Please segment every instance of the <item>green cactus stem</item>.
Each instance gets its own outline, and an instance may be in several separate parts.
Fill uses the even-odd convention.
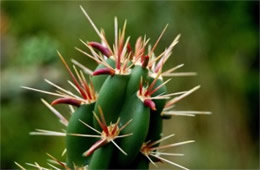
[[[89,162],[91,157],[85,157],[84,158],[83,153],[87,150],[94,144],[95,140],[92,138],[80,137],[81,135],[79,134],[94,134],[92,130],[85,125],[86,124],[93,126],[93,119],[92,112],[94,108],[95,104],[96,103],[92,103],[90,104],[84,104],[79,107],[73,114],[70,119],[66,132],[67,134],[66,138],[67,158],[67,166],[71,168],[73,168],[75,164],[76,165],[80,167],[88,165]]]
[[[174,115],[194,116],[197,114],[210,114],[210,112],[182,111],[177,111],[172,108],[175,104],[201,87],[197,86],[190,90],[181,92],[168,93],[166,85],[171,79],[167,79],[168,77],[181,76],[192,76],[196,74],[191,72],[174,73],[177,69],[181,68],[184,64],[178,65],[163,72],[164,66],[171,54],[174,46],[179,42],[180,35],[178,35],[169,46],[159,55],[155,54],[155,50],[167,27],[165,27],[154,45],[147,49],[149,40],[146,36],[137,38],[133,49],[129,42],[131,36],[126,36],[126,20],[122,28],[119,32],[117,17],[114,21],[115,31],[115,42],[111,46],[106,39],[104,31],[99,31],[82,6],[81,9],[101,40],[100,42],[87,42],[80,40],[87,50],[75,48],[81,53],[87,56],[97,62],[97,68],[93,71],[73,60],[74,63],[90,75],[88,82],[84,74],[73,65],[73,71],[58,51],[58,55],[63,63],[72,80],[68,83],[78,92],[75,94],[46,79],[47,83],[56,88],[56,92],[52,92],[26,87],[22,87],[25,88],[57,97],[50,104],[46,101],[42,99],[43,103],[59,118],[60,123],[65,126],[65,130],[60,132],[56,131],[37,129],[29,134],[33,135],[56,136],[64,137],[66,142],[66,147],[62,155],[66,154],[66,163],[50,155],[52,162],[47,164],[52,168],[57,169],[95,170],[93,169],[149,169],[149,163],[157,167],[157,162],[165,162],[179,168],[188,169],[185,167],[163,157],[166,156],[183,156],[183,154],[166,152],[168,148],[175,147],[194,142],[195,141],[191,140],[164,145],[163,142],[174,136],[174,134],[162,137],[164,118],[170,118]],[[54,108],[57,104],[67,105],[70,109],[71,114],[70,118],[66,118]],[[40,169],[44,169],[38,163],[28,165]],[[20,164],[16,163],[17,167],[24,168]],[[61,167],[53,165],[53,161]]]

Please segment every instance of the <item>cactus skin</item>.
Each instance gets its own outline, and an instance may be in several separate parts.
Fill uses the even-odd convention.
[[[137,169],[141,170],[140,169],[144,170],[148,170],[149,168],[149,160],[143,155],[139,153],[134,162],[132,167],[130,168],[133,169]]]
[[[120,146],[127,154],[127,156],[125,156],[120,153],[118,153],[117,158],[117,162],[119,167],[122,168],[126,167],[132,163],[139,152],[148,132],[149,125],[150,119],[150,111],[148,107],[144,106],[144,103],[134,94],[126,101],[124,106],[120,114],[121,120],[121,124],[123,124],[132,119],[132,121],[129,126],[126,127],[121,133],[126,134],[133,133],[133,135],[126,138],[121,139],[120,142]]]
[[[68,154],[67,159],[67,166],[73,169],[74,165],[74,164],[78,166],[84,166],[88,164],[90,160],[90,157],[83,157],[82,154],[96,141],[92,138],[90,138],[80,137],[69,135],[73,133],[80,134],[85,134],[83,133],[93,134],[93,131],[87,127],[78,120],[80,120],[92,126],[93,122],[92,114],[93,108],[94,110],[95,103],[91,103],[93,104],[84,104],[79,107],[74,113],[70,119],[66,132],[67,132],[66,142],[67,154]]]
[[[94,112],[98,114],[99,114],[98,106],[99,107],[101,107],[104,113],[107,123],[114,122],[118,119],[120,110],[125,98],[125,92],[127,84],[129,77],[128,75],[115,75],[113,76],[109,76],[104,83],[101,89],[100,90],[98,99],[95,105]],[[95,118],[93,118],[94,123],[94,127],[99,130],[101,130],[101,128],[98,124]]]
[[[91,161],[88,167],[89,170],[102,169],[109,169],[111,162],[112,164],[111,160],[113,160],[112,155],[113,155],[114,145],[113,147],[112,143],[110,143],[98,149],[94,152],[92,156]]]
[[[126,97],[129,97],[130,96],[138,90],[139,86],[139,84],[142,77],[143,81],[147,81],[146,80],[148,74],[148,70],[147,69],[142,67],[143,66],[136,65],[131,71],[131,72],[128,84],[127,86]]]

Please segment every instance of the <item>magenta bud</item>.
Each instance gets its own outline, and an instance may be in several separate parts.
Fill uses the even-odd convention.
[[[109,68],[103,68],[99,69],[93,72],[93,76],[100,75],[108,74],[109,75],[114,75],[115,74],[114,70],[113,70]]]
[[[73,98],[59,98],[57,99],[53,101],[52,101],[51,105],[62,104],[67,104],[72,105],[78,107],[81,105],[81,101],[78,100]]]
[[[127,51],[128,53],[132,52],[132,49],[130,43],[128,43],[127,46]]]
[[[146,57],[145,55],[142,63],[142,67],[145,68],[146,68],[149,62],[149,56],[147,54]]]
[[[105,47],[101,44],[96,42],[90,42],[87,44],[101,52],[102,54],[108,57],[110,57],[112,54],[109,49]]]
[[[156,110],[156,106],[154,102],[150,99],[145,99],[144,101],[144,105],[148,107],[152,110],[155,111]]]

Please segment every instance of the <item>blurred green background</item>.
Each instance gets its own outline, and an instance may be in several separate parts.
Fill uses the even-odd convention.
[[[64,87],[70,88],[66,81],[69,77],[57,56],[56,49],[60,51],[68,61],[73,58],[94,69],[96,64],[91,60],[77,52],[73,47],[79,47],[85,49],[78,39],[97,41],[98,37],[80,10],[79,5],[84,7],[99,28],[104,28],[109,41],[113,42],[113,16],[118,16],[120,26],[126,18],[128,20],[127,35],[131,35],[131,43],[133,44],[137,37],[145,34],[151,38],[151,43],[155,42],[164,26],[168,23],[169,27],[166,33],[155,52],[159,54],[173,39],[180,32],[181,38],[165,68],[166,69],[185,62],[185,67],[179,71],[196,71],[199,75],[195,77],[177,77],[172,79],[168,86],[170,92],[190,89],[196,85],[201,84],[201,89],[177,104],[176,108],[180,110],[205,110],[214,112],[211,116],[178,117],[165,121],[165,127],[164,135],[175,133],[175,137],[165,143],[170,143],[193,139],[197,141],[195,143],[170,149],[174,152],[184,152],[186,157],[174,158],[170,159],[192,169],[259,169],[259,38],[259,3],[255,1],[248,2],[238,1],[214,1],[210,2],[200,1],[193,2],[165,1],[134,1],[114,2],[98,1],[94,2],[50,1],[1,1],[1,143],[1,169],[15,169],[14,160],[24,165],[25,162],[38,162],[42,165],[46,165],[46,151],[59,158],[64,146],[64,142],[62,137],[29,136],[29,132],[37,128],[56,130],[63,128],[58,122],[55,116],[41,103],[40,97],[50,101],[55,98],[19,88],[23,85],[51,91],[55,90],[45,83],[42,79],[47,78]],[[63,113],[68,116],[68,108],[56,107]],[[166,164],[159,164],[160,169],[165,168],[177,168]]]

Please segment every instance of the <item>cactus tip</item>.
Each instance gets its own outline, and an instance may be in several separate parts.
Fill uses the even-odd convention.
[[[102,68],[100,69],[99,69],[93,72],[93,76],[102,75],[106,75],[104,74],[110,75],[114,75],[115,73],[116,72],[112,69],[108,68]]]
[[[110,57],[112,54],[112,52],[107,48],[101,44],[96,42],[89,42],[88,45],[98,50],[104,55],[107,57]]]
[[[150,99],[145,99],[144,101],[144,105],[148,107],[152,110],[155,111],[156,110],[156,106],[154,102]]]
[[[53,101],[51,103],[52,106],[59,104],[67,104],[72,105],[78,107],[80,106],[82,102],[79,100],[72,98],[59,98],[57,99],[56,99]]]

